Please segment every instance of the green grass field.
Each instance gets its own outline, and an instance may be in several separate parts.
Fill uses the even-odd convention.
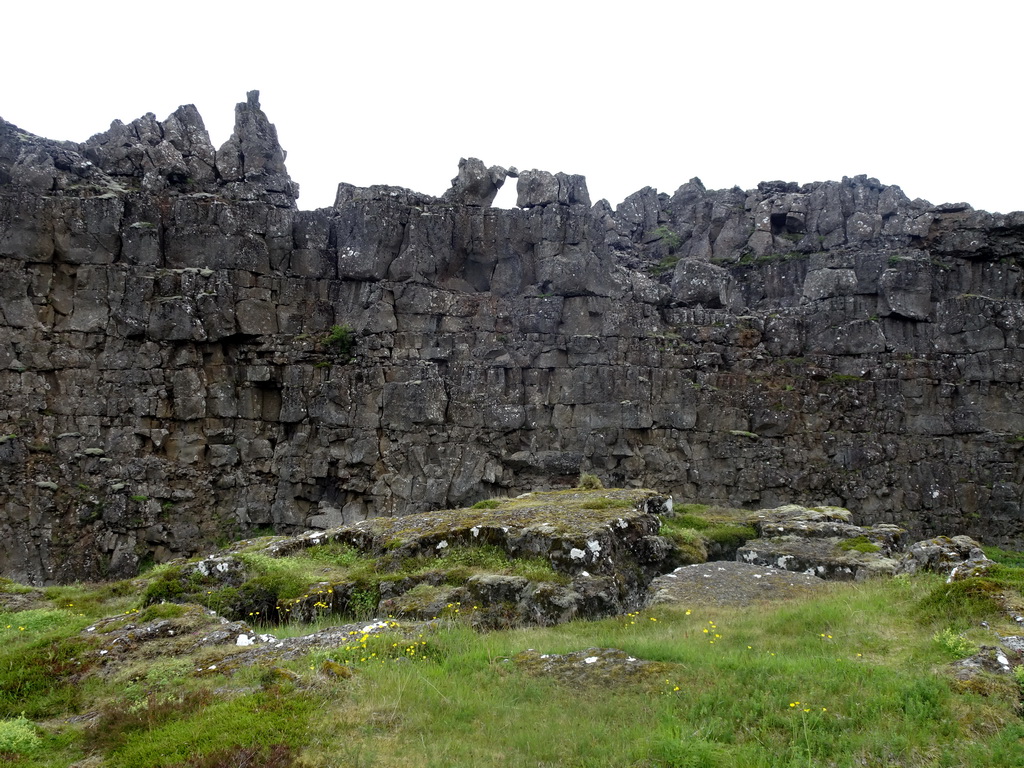
[[[367,635],[336,651],[322,649],[292,659],[233,665],[225,651],[181,645],[175,654],[107,665],[97,651],[98,631],[85,631],[103,616],[120,615],[137,624],[184,613],[175,605],[142,606],[142,592],[113,584],[46,589],[44,606],[0,615],[0,755],[13,766],[183,766],[602,766],[700,767],[723,766],[1024,766],[1024,722],[1020,717],[1021,683],[1007,675],[957,683],[949,673],[952,661],[1017,630],[992,599],[993,589],[965,589],[933,575],[862,583],[834,584],[823,596],[743,608],[667,607],[593,622],[479,633],[455,619],[407,636]],[[618,648],[639,659],[657,662],[652,673],[638,678],[589,677],[584,668],[566,678],[535,674],[507,659],[526,649],[557,655],[594,647]],[[1016,564],[1008,564],[1000,590],[1019,584]]]

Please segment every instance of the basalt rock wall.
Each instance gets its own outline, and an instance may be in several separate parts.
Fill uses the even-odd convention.
[[[897,522],[918,535],[964,533],[1001,545],[1024,544],[1024,443],[1022,257],[1024,214],[992,215],[961,204],[934,206],[865,177],[803,185],[770,181],[753,190],[708,191],[694,178],[671,196],[644,188],[616,207],[590,201],[583,177],[462,162],[449,192],[437,198],[398,188],[340,186],[332,208],[300,212],[280,144],[254,93],[236,108],[236,133],[215,151],[195,108],[182,107],[162,123],[150,115],[77,144],[47,141],[0,121],[0,573],[38,583],[133,573],[138,567],[258,530],[290,531],[472,503],[482,498],[574,483],[582,470],[618,486],[655,487],[682,500],[771,507],[791,502],[849,507],[859,523]],[[517,177],[518,207],[492,208],[496,190]]]

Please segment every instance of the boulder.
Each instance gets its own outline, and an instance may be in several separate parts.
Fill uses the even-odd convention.
[[[584,176],[561,173],[554,174],[534,169],[520,172],[517,182],[517,207],[528,208],[553,204],[570,205],[583,205],[589,208],[591,204]]]
[[[960,535],[952,537],[941,536],[917,542],[909,546],[900,559],[898,573],[915,573],[919,571],[925,571],[949,575],[951,581],[958,580],[976,575],[983,575],[985,570],[994,563],[985,555],[978,542],[967,536]]]
[[[832,507],[807,508],[797,505],[786,506],[760,512],[755,524],[761,538],[747,542],[737,551],[737,560],[751,564],[801,572],[830,580],[861,580],[875,576],[894,575],[898,572],[898,562],[893,558],[906,544],[906,531],[891,525],[861,527],[850,524],[851,514],[847,509]]]
[[[564,654],[547,654],[533,649],[529,649],[503,661],[534,675],[540,675],[571,686],[596,686],[605,688],[618,684],[647,684],[654,690],[664,689],[663,680],[667,674],[678,674],[678,667],[670,663],[639,659],[620,649],[591,647],[583,650]]]

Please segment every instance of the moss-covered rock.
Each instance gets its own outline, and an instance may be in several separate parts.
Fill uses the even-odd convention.
[[[546,624],[618,613],[640,606],[650,579],[678,563],[680,550],[659,534],[659,514],[670,507],[665,499],[647,490],[580,489],[531,493],[512,499],[495,499],[466,508],[371,520],[323,531],[244,542],[215,557],[164,566],[147,587],[146,601],[197,602],[234,619],[266,622],[311,621],[329,615],[368,618],[381,614],[425,621],[445,613],[450,604],[475,605],[471,620],[480,627],[535,623]]]
[[[856,526],[850,523],[850,510],[829,506],[808,508],[797,505],[786,505],[775,509],[758,511],[754,521],[759,537],[745,543],[737,552],[737,558],[747,563],[812,574],[829,580],[859,580],[878,576],[895,575],[899,570],[898,555],[907,544],[907,533],[899,527],[886,524],[868,527]]]

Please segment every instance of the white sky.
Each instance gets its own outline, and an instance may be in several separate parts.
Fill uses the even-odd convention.
[[[332,205],[337,182],[398,185],[439,196],[449,185],[460,157],[476,156],[490,164],[585,174],[593,201],[605,197],[614,205],[644,185],[669,193],[695,175],[709,188],[752,187],[762,180],[817,181],[864,173],[935,203],[962,201],[993,212],[1024,209],[1024,173],[1019,106],[1024,70],[1024,4],[1015,0],[842,2],[685,0],[465,2],[438,0],[242,2],[179,0],[173,3],[36,1],[5,5],[0,116],[37,135],[77,141],[150,111],[162,120],[182,103],[196,104],[217,148],[231,133],[234,105],[255,88],[288,153],[288,172],[301,186],[300,208]]]

